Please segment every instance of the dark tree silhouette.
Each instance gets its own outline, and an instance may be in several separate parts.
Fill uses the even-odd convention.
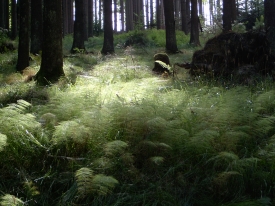
[[[16,68],[17,71],[21,71],[25,69],[25,68],[29,66],[29,11],[30,3],[29,5],[30,0],[20,0],[19,3],[20,20],[19,31],[19,39],[18,54],[18,58]]]
[[[43,18],[42,11],[42,0],[31,0],[31,45],[30,52],[33,54],[38,54],[42,49],[42,37],[43,33],[42,26],[42,16]]]
[[[222,18],[223,22],[223,31],[226,32],[232,30],[232,22],[233,24],[235,17],[236,19],[236,7],[235,0],[223,0],[223,14]]]
[[[40,69],[36,75],[36,78],[38,85],[47,85],[57,82],[61,76],[64,76],[63,65],[62,41],[62,0],[44,0],[43,21],[43,37],[42,56],[42,60]]]
[[[92,37],[93,35],[93,14],[94,16],[93,9],[93,0],[88,0],[88,37]]]
[[[275,54],[275,1],[273,0],[265,0],[264,3],[264,13],[265,27],[267,31],[267,37],[269,41],[271,44],[271,50],[272,54]]]
[[[177,44],[176,39],[175,27],[174,12],[174,6],[173,1],[169,1],[165,0],[164,2],[163,0],[164,5],[164,9],[166,33],[166,50],[169,52],[174,53],[178,52]]]
[[[11,39],[15,40],[14,39],[16,38],[17,34],[17,5],[16,0],[12,0],[11,5]]]
[[[86,0],[79,0],[75,1],[75,14],[74,31],[73,44],[71,49],[71,53],[76,53],[81,51],[85,52],[86,51],[84,43],[85,41],[85,22],[88,22],[83,18],[85,18],[84,5],[84,1]]]
[[[197,0],[191,0],[191,27],[190,40],[190,44],[195,45],[193,46],[198,46],[200,45],[199,36],[199,21],[197,5]]]
[[[104,40],[103,47],[101,52],[104,54],[112,53],[114,52],[113,37],[112,19],[112,0],[104,0],[103,3],[104,22]]]

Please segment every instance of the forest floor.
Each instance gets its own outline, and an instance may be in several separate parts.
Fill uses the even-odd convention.
[[[151,72],[154,66],[154,54],[166,51],[160,46],[134,46],[123,48],[120,42],[116,42],[116,51],[114,55],[101,56],[98,39],[93,39],[86,44],[89,53],[73,55],[68,54],[71,41],[69,36],[64,42],[64,68],[66,76],[56,84],[46,87],[38,87],[34,81],[25,81],[28,75],[38,72],[41,58],[33,55],[31,65],[23,74],[15,73],[16,52],[1,54],[0,71],[0,166],[0,205],[14,204],[39,205],[130,205],[134,206],[145,205],[162,205],[235,206],[256,205],[263,206],[274,205],[274,194],[275,172],[274,168],[275,116],[275,90],[274,83],[268,76],[250,84],[237,84],[231,79],[219,79],[190,76],[187,69],[175,68],[175,76],[156,75]],[[171,64],[191,61],[193,52],[197,49],[181,44],[181,53],[169,54]]]

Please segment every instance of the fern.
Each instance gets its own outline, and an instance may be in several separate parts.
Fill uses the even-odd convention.
[[[76,174],[75,174],[77,186],[77,191],[79,198],[83,199],[84,198],[88,197],[90,195],[107,195],[107,194],[111,193],[114,188],[118,183],[118,181],[114,178],[110,176],[106,176],[102,174],[93,175],[93,170],[92,170],[88,168],[82,168],[78,170],[77,170]]]
[[[28,180],[23,183],[26,194],[29,199],[33,198],[35,196],[39,195],[40,193],[37,187],[34,183],[33,181],[28,181]]]
[[[112,192],[112,191],[119,182],[114,178],[110,176],[106,176],[102,174],[97,174],[99,175],[95,175],[92,182],[94,190],[98,195],[106,195]]]
[[[8,194],[5,195],[0,198],[0,205],[3,206],[23,206],[24,204],[24,202],[18,198],[12,195]]]
[[[91,194],[93,194],[93,176],[94,178],[93,170],[84,167],[76,171],[75,177],[76,177],[77,188],[77,192],[79,196],[79,198],[84,198]]]
[[[116,141],[109,142],[105,144],[104,151],[107,156],[115,156],[123,154],[125,150],[128,146],[129,145],[125,142],[120,140],[114,140]]]
[[[154,61],[159,64],[164,68],[168,69],[170,71],[172,69],[170,65],[168,65],[165,63],[159,60]]]
[[[7,144],[7,136],[3,134],[0,133],[0,153],[2,151]]]
[[[159,156],[155,156],[148,159],[156,165],[161,165],[164,161],[164,157]]]
[[[55,127],[55,131],[53,133],[53,138],[52,140],[54,149],[55,148],[59,148],[60,151],[65,155],[69,155],[76,156],[80,155],[86,151],[89,145],[90,133],[88,128],[76,121],[71,120],[73,121],[66,121],[60,122],[60,124],[59,125]]]

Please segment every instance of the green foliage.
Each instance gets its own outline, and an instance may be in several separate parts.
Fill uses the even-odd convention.
[[[0,201],[0,205],[3,206],[23,206],[24,204],[24,202],[18,198],[12,195],[8,194],[7,194],[3,196],[2,196]]]
[[[64,66],[66,74],[75,81],[64,81],[46,88],[40,88],[30,83],[19,82],[12,84],[5,83],[7,74],[1,73],[0,110],[0,188],[2,194],[13,193],[2,197],[1,203],[13,200],[18,203],[48,205],[210,205],[271,205],[273,201],[275,172],[274,165],[275,155],[274,83],[264,79],[253,85],[241,86],[221,80],[213,80],[200,77],[196,79],[191,78],[185,70],[177,69],[177,77],[165,78],[153,75],[151,71],[154,64],[153,54],[164,48],[152,47],[158,42],[164,41],[164,31],[150,30],[144,35],[150,47],[140,48],[136,47],[118,48],[117,54],[104,56],[97,53],[70,55],[65,59]],[[171,63],[189,61],[193,51],[186,49],[185,54],[170,55]],[[13,64],[13,60],[8,58],[2,63],[7,69],[9,64]],[[128,34],[122,34],[117,37],[118,42],[125,40]],[[97,37],[89,39],[88,45],[96,44]],[[70,36],[63,40],[70,41]]]
[[[262,15],[258,18],[256,18],[255,26],[253,26],[254,31],[255,30],[259,30],[264,28],[264,16]]]
[[[86,198],[91,195],[106,195],[110,193],[111,193],[114,188],[118,183],[118,182],[115,178],[101,174],[98,174],[94,175],[93,170],[84,167],[78,170],[77,170],[75,175],[76,179],[77,187],[77,194],[80,199]]]

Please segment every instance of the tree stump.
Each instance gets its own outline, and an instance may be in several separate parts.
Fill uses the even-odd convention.
[[[154,67],[152,71],[157,74],[163,74],[165,73],[170,74],[169,68],[171,67],[169,58],[167,54],[165,53],[158,53],[154,55]]]

